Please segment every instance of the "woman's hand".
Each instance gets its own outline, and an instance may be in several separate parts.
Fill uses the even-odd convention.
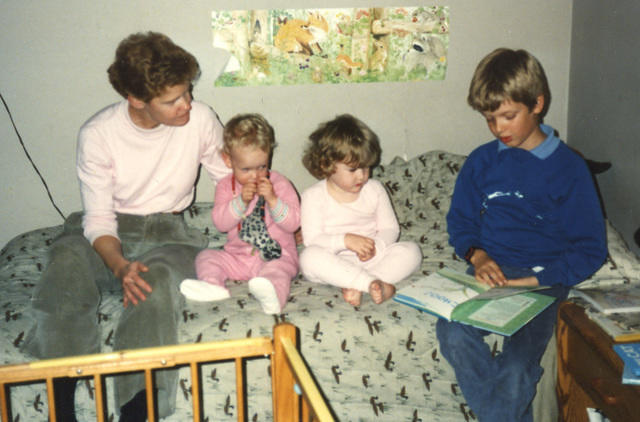
[[[153,289],[145,280],[140,277],[139,273],[149,271],[145,265],[138,261],[130,262],[123,255],[120,240],[110,235],[105,235],[97,238],[93,244],[94,248],[101,257],[107,266],[122,283],[123,293],[123,303],[126,308],[129,303],[138,304],[138,300],[145,300],[146,296],[144,292],[150,293]]]
[[[134,262],[129,262],[113,273],[121,280],[123,291],[123,303],[125,308],[131,303],[136,306],[139,301],[143,301],[146,300],[146,293],[150,293],[152,290],[151,286],[139,275],[139,273],[148,271],[148,267],[138,261],[132,261]]]

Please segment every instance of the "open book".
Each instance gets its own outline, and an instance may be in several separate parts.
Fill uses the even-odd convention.
[[[446,268],[435,273],[422,277],[399,289],[393,299],[398,302],[433,314],[450,321],[456,321],[507,336],[513,334],[551,304],[556,298],[532,292],[535,290],[540,290],[547,287],[491,287],[478,281],[472,276]]]

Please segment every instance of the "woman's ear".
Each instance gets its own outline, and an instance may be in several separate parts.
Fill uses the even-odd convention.
[[[143,109],[146,103],[143,101],[129,94],[127,97],[127,99],[131,107],[138,110]]]

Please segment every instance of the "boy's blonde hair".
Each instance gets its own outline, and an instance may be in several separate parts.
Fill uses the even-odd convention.
[[[121,42],[117,48],[114,61],[108,69],[109,80],[115,90],[126,99],[130,95],[144,102],[149,102],[155,97],[162,95],[167,88],[181,84],[192,84],[200,77],[200,67],[194,56],[175,44],[165,35],[153,32],[132,34]]]
[[[378,137],[369,127],[360,120],[348,114],[343,114],[330,121],[323,123],[309,136],[310,144],[305,151],[302,161],[304,165],[311,174],[318,179],[323,179],[334,173],[336,163],[343,163],[356,167],[374,167],[379,163],[381,150]]]
[[[473,109],[480,112],[495,111],[505,101],[509,100],[525,104],[530,110],[534,108],[540,95],[544,97],[543,109],[539,115],[540,121],[544,117],[550,105],[551,95],[544,69],[536,58],[525,50],[513,50],[505,48],[500,48],[495,50],[482,59],[475,70],[470,86],[467,101]]]
[[[226,154],[230,155],[233,148],[239,146],[253,146],[267,153],[271,154],[276,146],[275,136],[273,128],[263,116],[259,114],[240,114],[233,117],[225,126],[223,133],[223,150]]]

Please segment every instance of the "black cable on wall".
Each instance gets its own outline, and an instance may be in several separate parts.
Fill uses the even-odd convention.
[[[0,98],[6,110],[12,125],[19,141],[24,151],[26,156],[29,161],[42,182],[45,188],[50,201],[55,209],[64,220],[66,219],[64,215],[60,210],[56,204],[53,198],[49,188],[44,178],[35,164],[27,150],[22,138],[20,134],[14,121],[13,117],[7,104],[4,98],[0,92]]]

